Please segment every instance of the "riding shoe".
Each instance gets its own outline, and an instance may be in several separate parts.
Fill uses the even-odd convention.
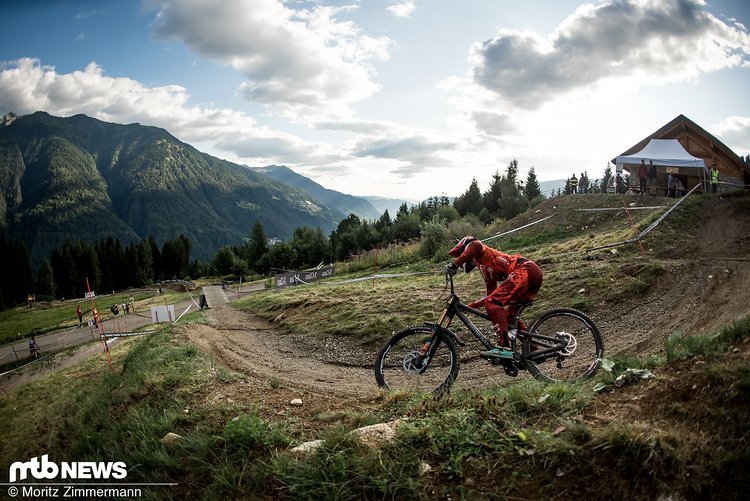
[[[498,359],[505,360],[509,360],[513,358],[513,352],[507,349],[502,347],[497,346],[489,350],[480,352],[480,356],[486,358]]]

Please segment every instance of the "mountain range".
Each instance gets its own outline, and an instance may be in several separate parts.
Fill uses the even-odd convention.
[[[268,237],[288,239],[299,226],[319,227],[327,235],[350,211],[369,220],[380,216],[377,210],[365,200],[328,190],[284,167],[274,166],[256,170],[210,156],[179,140],[163,129],[139,124],[122,125],[105,122],[82,115],[63,118],[37,112],[5,122],[0,131],[0,231],[23,238],[35,263],[48,256],[66,240],[98,240],[112,236],[125,244],[153,236],[158,244],[182,234],[192,240],[192,258],[208,261],[220,246],[240,244],[247,237],[257,220],[261,222]]]
[[[255,170],[275,180],[292,187],[297,188],[307,193],[317,201],[337,212],[341,219],[346,218],[350,213],[357,215],[360,219],[375,220],[381,216],[382,212],[377,210],[368,200],[350,195],[326,188],[308,178],[297,173],[288,167],[272,165],[264,167],[255,168]]]

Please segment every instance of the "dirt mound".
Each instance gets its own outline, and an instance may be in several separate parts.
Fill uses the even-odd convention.
[[[353,401],[369,401],[378,397],[372,370],[326,362],[289,336],[285,335],[266,322],[254,316],[226,307],[209,310],[208,314],[212,325],[196,325],[185,327],[190,340],[212,356],[221,365],[235,372],[239,380],[230,381],[213,397],[258,403],[269,409],[281,409],[282,414],[289,411],[290,400],[301,397],[305,405],[304,409],[296,409],[296,413],[319,413],[323,407],[330,410]]]

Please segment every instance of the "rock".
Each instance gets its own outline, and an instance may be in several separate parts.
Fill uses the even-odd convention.
[[[291,452],[299,455],[303,454],[307,454],[313,452],[321,446],[325,442],[322,440],[316,440],[307,442],[300,445],[291,449]]]
[[[587,291],[586,290],[585,288],[581,288],[578,292],[579,294],[583,294]]]
[[[433,469],[429,464],[422,462],[419,466],[419,476],[423,476],[432,471]]]
[[[183,440],[184,437],[172,432],[168,432],[165,436],[160,439],[161,444],[170,445],[176,443],[182,440]]]
[[[303,405],[303,404],[302,400],[298,398],[295,398],[291,400],[289,405],[298,407]]]
[[[351,433],[357,436],[362,444],[372,447],[379,447],[386,443],[392,442],[395,437],[396,429],[401,423],[400,419],[387,423],[380,423],[359,428],[352,431]]]
[[[282,313],[280,314],[274,318],[273,322],[277,322],[281,321],[284,317],[284,313]]]

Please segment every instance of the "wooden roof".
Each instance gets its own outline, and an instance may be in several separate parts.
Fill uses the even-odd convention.
[[[665,125],[650,135],[646,137],[618,156],[634,154],[643,149],[651,139],[678,139],[684,148],[692,155],[704,159],[709,167],[719,157],[723,157],[719,164],[729,164],[740,172],[750,175],[750,167],[735,153],[728,147],[714,136],[691,120],[681,114]],[[610,162],[615,163],[614,157]]]

